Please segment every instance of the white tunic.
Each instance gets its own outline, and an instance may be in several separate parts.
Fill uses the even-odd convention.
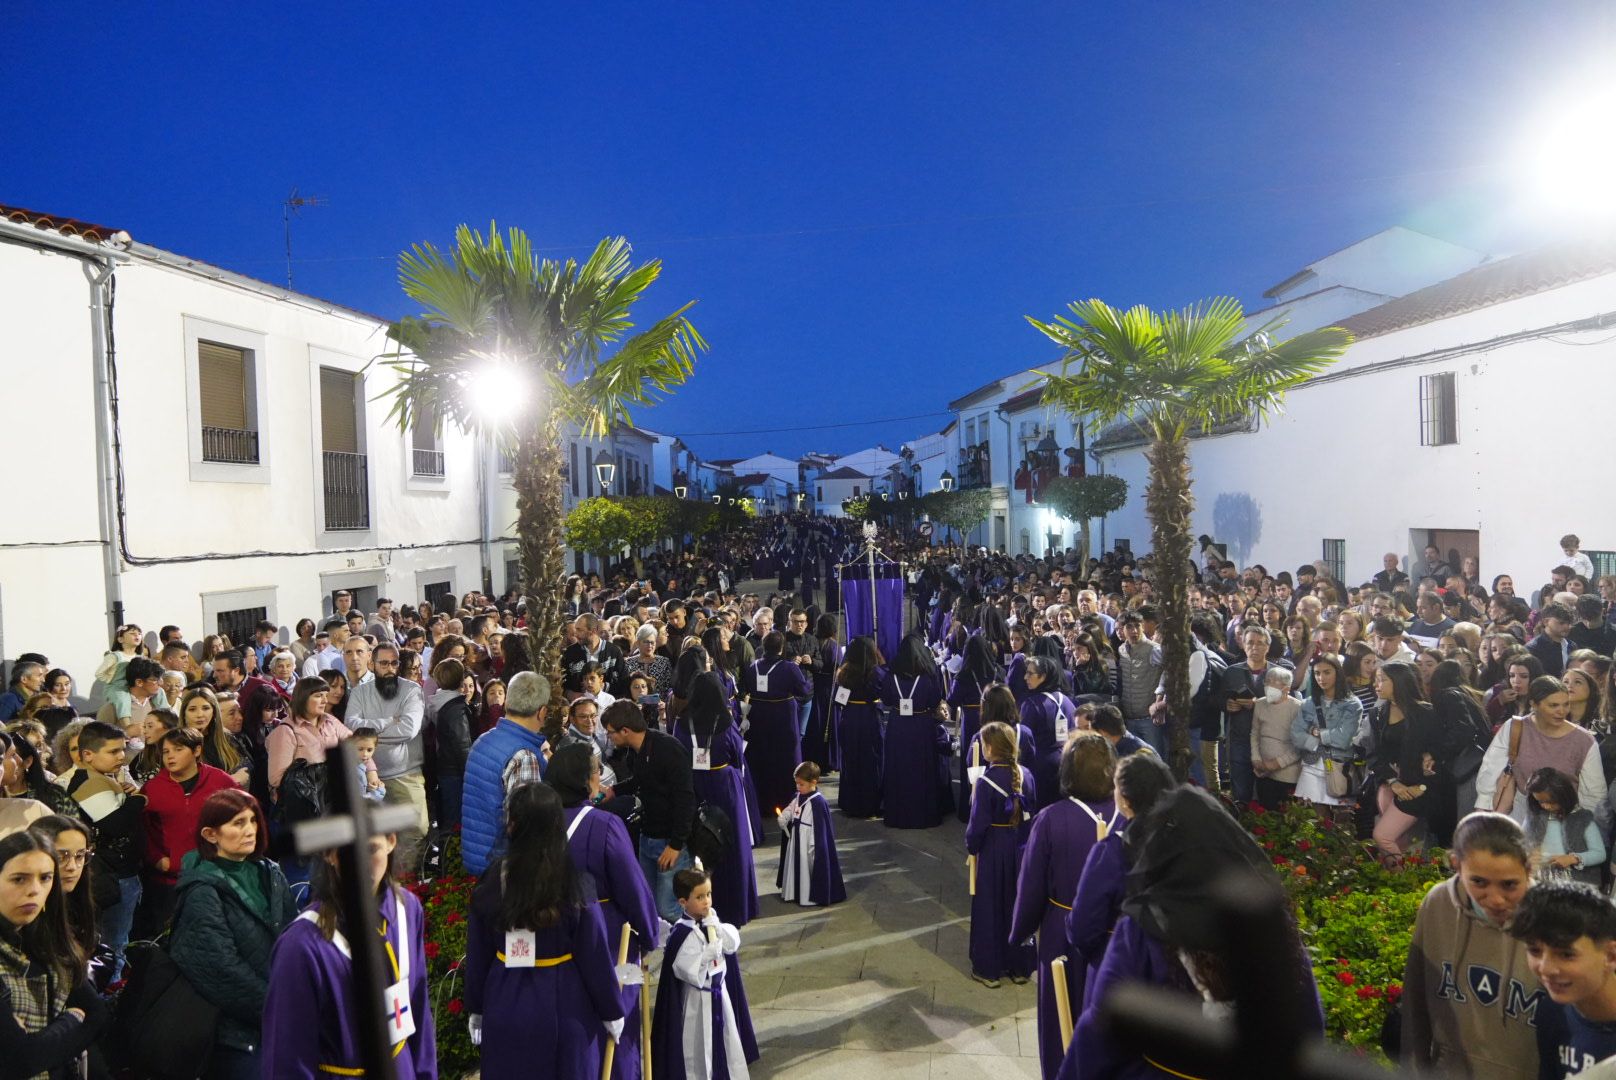
[[[814,806],[812,797],[805,798],[798,794],[780,814],[779,823],[781,830],[788,833],[788,841],[783,857],[783,875],[780,898],[786,902],[794,902],[806,906],[817,906],[810,898],[815,853]]]
[[[738,930],[730,924],[718,923],[714,926],[716,940],[709,944],[705,927],[685,917],[681,922],[694,928],[682,942],[672,967],[677,978],[695,989],[683,994],[683,1055],[686,1077],[707,1080],[723,1080],[713,1074],[712,1015],[714,996],[709,990],[713,979],[727,971],[724,955],[737,953],[740,943]],[[717,995],[723,1008],[722,1029],[728,1080],[749,1080],[745,1052],[740,1041],[735,1016],[728,992]]]

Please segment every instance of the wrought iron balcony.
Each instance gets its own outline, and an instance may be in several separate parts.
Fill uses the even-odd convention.
[[[251,464],[259,464],[259,440],[257,431],[205,426],[201,427],[202,440],[202,460],[208,462]]]
[[[367,456],[359,454],[325,451],[323,455],[323,470],[325,525],[326,531],[369,529],[368,470]]]

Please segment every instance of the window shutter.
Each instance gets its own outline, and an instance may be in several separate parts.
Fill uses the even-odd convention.
[[[412,425],[412,450],[434,451],[438,449],[435,431],[436,425],[436,408],[417,408]]]
[[[198,343],[198,367],[202,426],[237,431],[253,430],[253,426],[248,423],[246,400],[246,353],[239,349],[204,341]]]
[[[322,367],[320,374],[322,432],[322,447],[325,452],[360,453],[356,425],[355,390],[355,376],[350,372]]]

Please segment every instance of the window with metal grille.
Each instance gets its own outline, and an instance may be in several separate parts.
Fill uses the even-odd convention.
[[[216,617],[217,633],[228,638],[235,647],[242,647],[253,641],[256,625],[267,618],[267,607],[253,607],[218,612]]]
[[[416,410],[411,429],[412,475],[419,477],[443,477],[445,473],[444,455],[439,445],[437,409],[428,407]]]
[[[256,430],[256,415],[251,403],[250,386],[253,370],[248,352],[243,349],[207,341],[197,341],[198,381],[201,417],[202,457],[204,461],[238,464],[257,464],[259,460],[258,434]]]
[[[507,589],[516,586],[521,587],[521,564],[519,559],[507,559],[505,565],[505,581]]]
[[[1114,544],[1114,550],[1118,553],[1132,554],[1131,543],[1131,539],[1123,538],[1118,538]]]
[[[578,448],[576,443],[569,444],[570,461],[569,472],[572,494],[575,499],[580,495],[579,480]]]
[[[423,599],[431,604],[434,611],[450,610],[454,607],[452,582],[448,581],[427,583],[423,588]]]
[[[1457,433],[1455,374],[1448,372],[1420,377],[1420,403],[1421,445],[1432,446],[1457,444]]]
[[[1345,539],[1323,539],[1323,545],[1322,558],[1330,572],[1331,577],[1336,581],[1345,582]]]
[[[1616,551],[1583,550],[1583,554],[1587,555],[1592,563],[1595,579],[1606,576],[1616,576]]]

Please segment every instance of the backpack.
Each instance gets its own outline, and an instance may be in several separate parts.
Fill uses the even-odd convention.
[[[696,809],[687,845],[689,852],[701,861],[709,873],[713,870],[736,843],[737,837],[734,823],[723,809],[709,802],[700,802]]]
[[[1199,651],[1206,661],[1206,669],[1201,682],[1192,695],[1192,707],[1197,710],[1214,703],[1221,710],[1221,698],[1224,676],[1228,668],[1226,661],[1210,648],[1200,647]]]
[[[325,762],[315,763],[299,758],[290,765],[283,775],[278,791],[276,810],[283,824],[289,827],[303,821],[324,816],[327,808],[327,766]]]

